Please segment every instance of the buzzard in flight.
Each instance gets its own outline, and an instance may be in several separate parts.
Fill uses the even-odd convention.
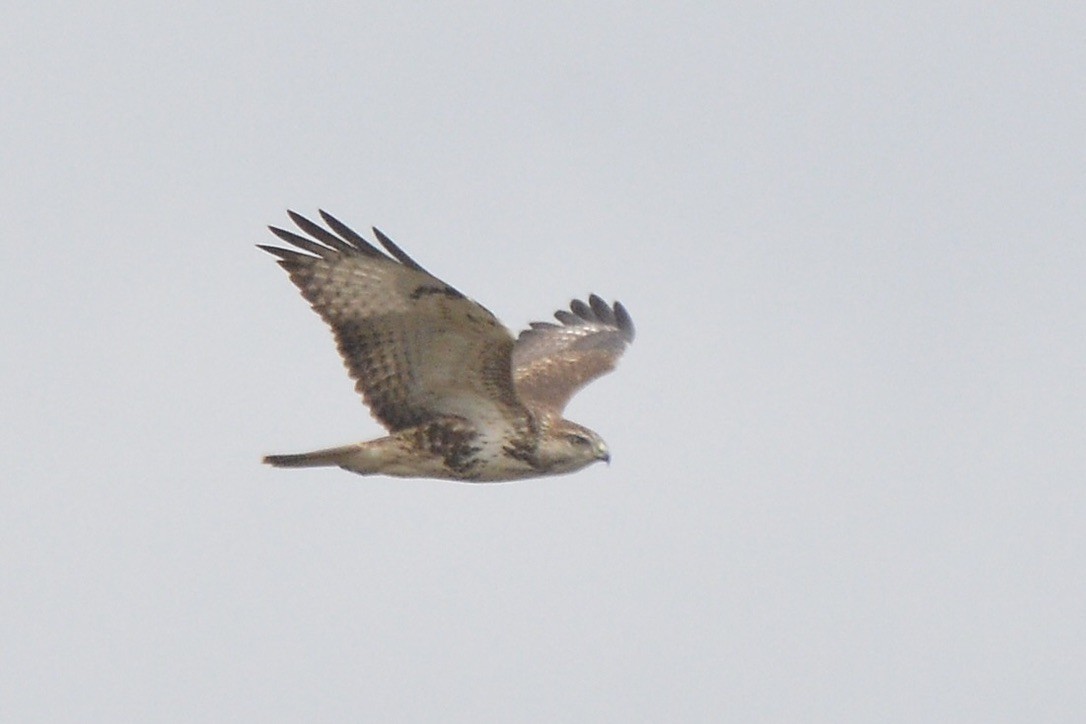
[[[620,302],[610,306],[595,294],[554,314],[559,323],[534,322],[516,338],[486,309],[425,270],[379,230],[372,230],[387,255],[334,217],[321,211],[327,229],[293,212],[287,213],[305,235],[270,226],[276,237],[299,250],[259,245],[277,258],[306,299],[332,329],[344,363],[374,417],[388,429],[389,435],[375,440],[300,454],[266,456],[263,461],[277,467],[336,466],[355,473],[484,482],[503,481],[573,472],[599,460],[609,461],[608,447],[597,433],[562,417],[563,408],[578,389],[612,369],[634,336],[633,322]]]

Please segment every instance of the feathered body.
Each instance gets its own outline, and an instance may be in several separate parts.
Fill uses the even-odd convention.
[[[561,417],[566,403],[579,388],[612,369],[635,333],[631,319],[620,303],[610,306],[594,294],[555,314],[560,324],[535,322],[516,339],[489,311],[425,270],[376,228],[373,232],[387,254],[322,210],[327,229],[291,211],[289,216],[308,237],[271,226],[272,233],[298,250],[260,245],[275,256],[298,288],[332,330],[349,373],[375,418],[389,430],[388,437],[304,454],[267,456],[264,462],[281,467],[337,466],[356,473],[491,482],[571,472],[598,460],[610,460],[606,445],[596,433]]]

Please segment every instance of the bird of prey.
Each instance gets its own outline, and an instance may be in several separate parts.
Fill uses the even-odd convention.
[[[594,294],[555,313],[558,323],[534,322],[515,339],[490,311],[425,270],[378,229],[372,231],[387,255],[327,212],[320,212],[327,228],[291,211],[287,213],[304,235],[270,226],[276,237],[301,251],[259,244],[260,248],[276,256],[304,297],[331,328],[344,363],[372,414],[390,433],[380,439],[298,454],[265,456],[264,462],[277,467],[336,466],[355,473],[479,482],[507,481],[572,472],[610,457],[607,445],[597,433],[561,416],[574,392],[612,369],[635,334],[630,316],[619,302],[609,305]]]

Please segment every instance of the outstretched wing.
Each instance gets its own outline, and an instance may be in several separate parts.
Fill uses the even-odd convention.
[[[559,415],[575,392],[596,378],[612,370],[634,336],[634,326],[625,308],[618,301],[612,307],[593,293],[588,303],[578,300],[571,301],[570,311],[560,310],[554,314],[560,324],[532,322],[529,329],[521,332],[513,352],[513,372],[517,394],[527,407],[541,407]]]
[[[374,234],[391,258],[325,211],[319,212],[330,230],[290,211],[291,220],[311,238],[278,228],[269,227],[279,239],[307,253],[261,244],[260,248],[274,255],[307,300],[332,329],[345,365],[374,416],[392,432],[413,426],[439,415],[453,414],[494,425],[497,419],[522,417],[525,413],[515,394],[510,363],[514,342],[512,335],[488,310],[426,271],[376,228]]]

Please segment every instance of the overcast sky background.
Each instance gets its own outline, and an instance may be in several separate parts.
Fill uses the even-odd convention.
[[[323,6],[217,2],[24,4],[6,9],[0,32],[3,394],[0,416],[0,719],[7,721],[1081,721],[1086,712],[1086,13],[1074,3],[671,3],[649,8],[622,3],[345,3]],[[565,477],[487,486],[264,468],[259,456],[369,439],[382,432],[354,394],[324,326],[258,244],[272,241],[265,224],[288,225],[284,210],[328,210],[360,230],[377,224],[421,263],[484,304],[515,330],[592,291],[627,304],[639,335],[617,372],[586,389],[566,412],[608,439],[614,462]]]

